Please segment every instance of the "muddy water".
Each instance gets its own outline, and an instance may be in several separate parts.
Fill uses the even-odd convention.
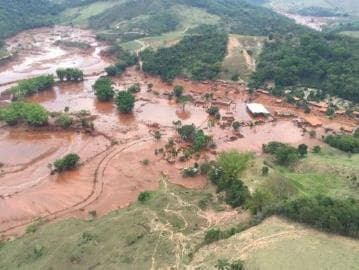
[[[59,26],[51,28],[43,28],[26,31],[19,34],[14,37],[7,40],[6,43],[8,50],[18,53],[15,60],[0,68],[0,85],[43,74],[53,74],[57,68],[66,67],[76,67],[84,70],[85,75],[89,75],[101,72],[109,63],[100,56],[101,51],[105,49],[106,45],[98,43],[95,39],[95,35],[89,31],[67,27]],[[83,42],[89,44],[93,48],[86,50],[82,50],[74,48],[62,47],[53,44],[57,41],[70,41]]]
[[[262,145],[273,141],[277,141],[294,145],[298,145],[304,143],[310,146],[321,144],[319,140],[311,138],[300,129],[291,121],[281,121],[277,122],[269,123],[252,127],[242,127],[240,131],[243,136],[244,137],[231,142],[230,137],[234,135],[230,132],[226,133],[218,129],[213,130],[215,141],[218,142],[218,150],[223,151],[231,149],[236,149],[242,151],[254,152],[258,154],[262,154]]]

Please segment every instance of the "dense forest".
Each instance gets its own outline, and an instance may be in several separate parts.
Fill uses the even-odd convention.
[[[56,5],[45,0],[29,0],[25,1],[19,0],[13,0],[9,1],[5,0],[0,0],[0,39],[2,39],[12,35],[22,30],[37,27],[48,25],[52,24],[51,16],[56,14],[57,10],[57,6]]]
[[[359,102],[359,40],[348,37],[330,34],[311,33],[309,32],[294,37],[287,35],[285,37],[272,42],[268,42],[260,57],[256,72],[252,75],[251,87],[260,87],[264,85],[266,81],[274,81],[278,89],[282,89],[289,86],[301,86],[315,88],[323,90],[327,94],[338,96],[355,102]]]
[[[143,70],[150,74],[160,75],[163,80],[170,83],[177,75],[189,75],[196,80],[201,80],[212,79],[216,77],[220,71],[221,63],[226,53],[228,36],[218,29],[210,26],[201,26],[174,46],[167,48],[162,48],[156,51],[151,49],[147,49],[140,54],[143,61]]]

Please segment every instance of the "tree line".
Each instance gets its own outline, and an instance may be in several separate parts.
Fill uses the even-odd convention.
[[[42,75],[33,78],[20,81],[16,86],[10,88],[10,92],[12,93],[15,100],[30,96],[37,93],[37,92],[46,90],[50,88],[55,84],[55,80],[53,75]]]

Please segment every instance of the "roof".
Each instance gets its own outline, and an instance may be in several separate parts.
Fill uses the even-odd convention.
[[[270,113],[262,104],[254,103],[251,103],[247,104],[247,107],[249,111],[253,114],[260,114],[269,115]]]

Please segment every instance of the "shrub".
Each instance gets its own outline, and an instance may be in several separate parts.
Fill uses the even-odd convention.
[[[36,127],[45,125],[48,121],[48,113],[41,105],[33,103],[15,102],[1,109],[0,110],[0,120],[4,121],[10,125],[14,125],[21,121],[25,121],[28,125],[32,126],[36,126]]]
[[[263,166],[262,169],[262,176],[267,176],[269,172],[269,168],[267,166]]]
[[[318,146],[314,146],[312,151],[314,152],[312,153],[317,153],[317,154],[321,152],[321,147],[317,145]]]
[[[136,93],[140,92],[140,84],[138,83],[137,83],[133,84],[133,85],[129,87],[127,91],[129,91],[131,93]]]
[[[296,162],[299,158],[299,154],[297,149],[289,145],[278,142],[271,142],[267,145],[263,145],[263,152],[268,153],[269,153],[275,156],[277,163],[281,165],[288,166]]]
[[[78,164],[80,160],[80,157],[76,154],[72,154],[69,154],[62,158],[55,161],[54,164],[56,171],[61,172],[71,170],[77,167]]]
[[[20,81],[17,85],[11,88],[10,89],[10,90],[14,97],[14,99],[24,98],[25,97],[30,96],[37,93],[37,92],[45,90],[50,88],[54,85],[55,81],[53,76],[51,75],[43,75],[29,79]]]
[[[308,146],[304,144],[300,144],[298,147],[298,152],[301,157],[305,157],[303,156],[307,155],[308,151]]]
[[[219,113],[219,108],[215,106],[211,106],[207,111],[207,112],[210,116],[214,116]]]
[[[176,85],[173,90],[173,95],[178,99],[183,95],[184,91],[184,87],[180,85]]]
[[[331,146],[335,148],[339,149],[345,152],[354,153],[359,153],[359,138],[349,135],[330,135],[325,138],[325,142]]]
[[[154,134],[154,138],[157,140],[160,140],[162,136],[161,132],[158,130],[156,130]]]
[[[359,128],[357,128],[354,132],[353,136],[356,138],[359,138]]]
[[[177,129],[178,132],[182,139],[186,141],[192,141],[194,138],[196,131],[196,129],[194,125],[193,124],[191,125],[184,125]]]
[[[141,192],[138,197],[138,201],[142,203],[146,202],[147,201],[151,198],[152,195],[151,192],[147,191],[143,191],[145,192]]]
[[[120,92],[119,92],[116,98],[116,102],[117,106],[119,112],[127,114],[131,112],[132,112],[133,108],[134,108],[135,100],[134,96],[129,92],[127,91],[122,91]]]
[[[95,94],[98,99],[99,100],[105,102],[112,100],[114,96],[114,92],[111,79],[105,78],[100,78],[98,79],[97,79],[93,87],[95,90]]]
[[[113,66],[110,66],[106,68],[105,67],[105,72],[106,72],[108,76],[116,76],[118,71],[117,70],[116,66],[112,65]]]
[[[84,77],[84,75],[83,71],[77,68],[67,68],[65,69],[57,69],[56,71],[57,75],[60,80],[60,81],[64,81],[65,77],[67,81],[82,81]]]
[[[62,127],[66,129],[67,128],[68,128],[72,125],[73,121],[72,117],[68,116],[70,115],[65,114],[61,114],[59,118],[58,117],[58,122]]]
[[[235,131],[238,131],[241,126],[241,123],[237,121],[233,122],[232,126]]]

